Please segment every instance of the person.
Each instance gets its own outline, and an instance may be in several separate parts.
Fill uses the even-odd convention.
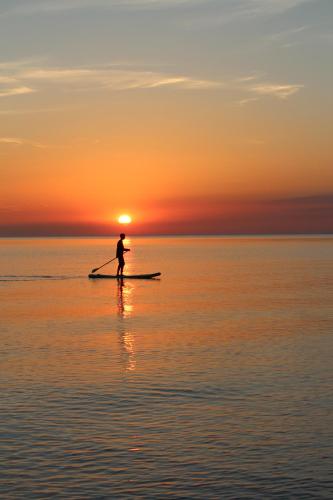
[[[126,248],[124,248],[123,241],[125,239],[125,235],[126,234],[122,233],[120,235],[120,239],[117,244],[116,256],[118,259],[117,277],[118,276],[122,276],[124,267],[125,266],[124,253],[130,251],[130,249]]]

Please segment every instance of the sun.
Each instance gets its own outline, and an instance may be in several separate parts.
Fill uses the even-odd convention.
[[[127,214],[123,214],[118,217],[118,222],[121,224],[128,224],[132,222],[132,217]]]

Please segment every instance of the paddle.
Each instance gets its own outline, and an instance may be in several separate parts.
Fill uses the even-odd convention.
[[[114,258],[105,263],[101,266],[92,270],[91,273],[94,273],[109,263],[115,260],[117,257]]]
[[[116,257],[112,259],[105,263],[101,266],[92,270],[91,273],[95,273],[95,272],[103,267],[109,263],[115,260],[116,259],[118,258]],[[125,252],[127,251],[126,249]]]

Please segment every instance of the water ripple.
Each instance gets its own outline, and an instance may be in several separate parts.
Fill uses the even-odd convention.
[[[165,277],[161,283],[126,283],[121,288],[116,282],[91,283],[83,273],[95,262],[103,262],[110,251],[110,240],[88,240],[6,241],[1,250],[1,301],[0,356],[1,360],[0,479],[0,497],[6,500],[62,499],[67,500],[188,499],[209,500],[330,499],[333,491],[332,404],[331,390],[333,337],[331,241],[261,240],[152,238],[132,242],[138,251],[131,253],[133,269],[160,269]]]
[[[33,281],[58,280],[67,280],[83,278],[85,276],[80,276],[60,275],[0,275],[0,282],[5,282],[28,281]]]

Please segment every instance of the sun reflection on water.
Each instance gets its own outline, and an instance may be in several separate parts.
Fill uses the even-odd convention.
[[[126,332],[122,335],[121,340],[123,349],[126,354],[127,360],[126,367],[126,371],[134,371],[136,367],[136,359],[135,354],[136,356],[135,345],[135,338],[133,334],[129,332]]]
[[[133,312],[133,306],[131,302],[132,298],[133,287],[126,283],[126,285],[122,279],[118,281],[117,294],[118,315],[121,321],[119,323],[119,335],[122,351],[125,356],[126,362],[126,371],[134,371],[136,367],[135,337],[133,333],[129,332],[124,321],[123,320],[130,318]]]

